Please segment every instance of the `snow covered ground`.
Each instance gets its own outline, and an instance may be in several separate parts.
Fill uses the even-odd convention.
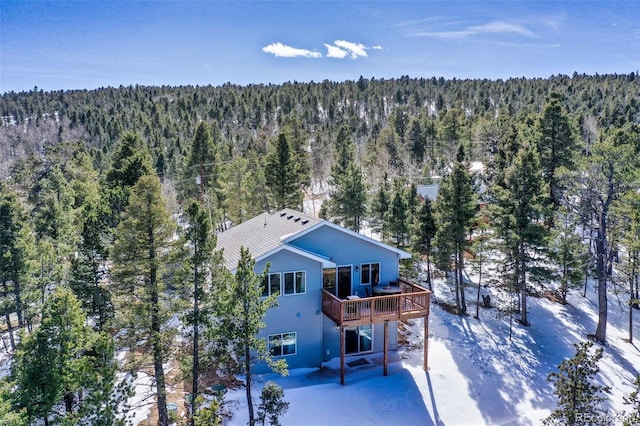
[[[498,317],[496,308],[480,308],[480,322],[472,317],[458,317],[433,304],[429,321],[429,372],[422,371],[422,349],[402,349],[393,355],[387,378],[382,375],[381,354],[365,356],[371,363],[347,369],[345,386],[339,385],[339,359],[333,360],[321,369],[291,371],[289,376],[267,375],[257,378],[258,387],[271,380],[284,387],[285,398],[291,405],[282,419],[282,425],[537,425],[554,410],[556,401],[552,386],[546,379],[562,360],[576,354],[573,344],[587,339],[587,334],[595,331],[597,320],[597,296],[591,288],[585,299],[577,293],[570,296],[568,305],[563,306],[543,298],[529,298],[529,328],[513,322],[513,337],[509,340],[509,317]],[[624,341],[628,334],[626,306],[614,296],[610,296],[608,343],[601,361],[599,380],[612,388],[606,407],[612,416],[629,409],[622,404],[622,397],[633,389],[631,385],[640,366],[640,348]],[[244,388],[228,392],[227,399],[234,416],[228,425],[247,425],[247,418]],[[422,320],[417,320],[410,331],[411,347],[422,344]],[[256,389],[254,402],[259,403],[260,390]],[[475,305],[469,302],[469,312],[475,313]],[[476,301],[470,288],[468,300]]]
[[[383,376],[381,354],[350,357],[347,362],[368,359],[366,364],[347,368],[345,386],[339,384],[339,359],[335,359],[318,369],[291,370],[289,376],[267,375],[255,377],[254,406],[259,403],[260,387],[270,380],[280,384],[290,405],[282,420],[282,425],[408,425],[539,425],[555,407],[556,399],[551,385],[546,379],[550,372],[555,371],[562,360],[575,355],[573,344],[587,339],[587,334],[595,331],[597,320],[597,295],[591,285],[585,298],[577,292],[569,295],[569,304],[564,306],[542,298],[529,298],[529,328],[513,322],[513,337],[509,340],[509,317],[499,316],[496,308],[480,308],[480,322],[471,316],[461,317],[447,313],[438,305],[432,305],[429,321],[429,372],[422,370],[422,320],[415,321],[408,331],[409,346],[391,354],[388,377]],[[609,294],[608,345],[600,362],[600,383],[612,387],[606,406],[613,421],[602,424],[622,425],[620,412],[630,410],[622,402],[623,396],[631,392],[633,380],[640,369],[640,349],[638,344],[627,344],[628,307],[625,300]],[[136,383],[137,396],[130,401],[129,424],[136,425],[147,416],[150,407],[141,400],[152,389],[152,378],[141,374]],[[244,388],[227,392],[227,408],[234,414],[228,425],[247,425],[247,414]],[[475,289],[468,289],[468,312],[475,313]],[[437,297],[446,298],[448,293],[439,281],[434,291]],[[8,374],[7,355],[2,354],[0,376]]]

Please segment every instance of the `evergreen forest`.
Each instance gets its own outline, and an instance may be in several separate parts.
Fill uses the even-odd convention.
[[[93,90],[8,92],[0,97],[0,329],[10,371],[0,382],[0,424],[125,424],[133,380],[140,371],[152,371],[159,424],[170,423],[164,366],[171,361],[180,364],[181,378],[192,383],[192,424],[221,424],[225,415],[224,398],[206,404],[197,396],[208,371],[231,387],[235,375],[252,370],[249,350],[284,373],[287,367],[271,359],[256,337],[264,312],[276,303],[275,298],[262,298],[259,289],[264,275],[254,273],[252,259],[244,252],[235,276],[224,269],[215,234],[266,211],[291,208],[332,220],[356,232],[374,233],[386,242],[413,253],[413,259],[402,264],[402,275],[417,280],[419,262],[428,272],[422,284],[430,288],[432,277],[445,277],[451,288],[451,300],[440,300],[453,315],[479,315],[478,306],[467,299],[470,290],[465,271],[472,269],[493,278],[476,284],[491,287],[505,296],[494,303],[525,327],[529,325],[527,298],[543,296],[564,304],[570,292],[586,293],[587,280],[596,284],[599,308],[597,326],[586,338],[606,346],[608,297],[623,294],[629,317],[629,343],[634,342],[634,312],[640,305],[640,75],[633,73],[622,75],[558,75],[546,79],[468,80],[436,78],[360,79],[356,81],[214,86],[154,87],[134,86]],[[419,196],[419,186],[435,184],[440,188],[435,200]],[[243,329],[234,319],[245,318]],[[247,379],[247,400],[252,398]]]

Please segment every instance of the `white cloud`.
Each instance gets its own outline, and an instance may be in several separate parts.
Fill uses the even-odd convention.
[[[343,40],[337,40],[333,43],[337,46],[349,52],[352,59],[362,56],[364,57],[368,56],[366,51],[367,47],[360,43],[356,43],[350,42]]]
[[[521,25],[502,21],[494,21],[485,24],[473,26],[469,26],[461,30],[449,31],[420,32],[418,35],[447,39],[460,39],[485,34],[514,34],[528,37],[535,38],[536,34],[527,28]]]
[[[378,45],[371,47],[366,46],[361,43],[356,43],[343,40],[335,40],[333,44],[323,43],[327,50],[325,57],[330,58],[343,59],[348,57],[352,59],[356,59],[360,57],[368,57],[367,50],[371,49],[376,50],[383,50],[382,46]],[[279,57],[298,57],[319,58],[324,57],[320,52],[303,49],[295,48],[284,44],[280,42],[276,42],[262,48],[265,53],[269,53]]]
[[[529,37],[535,37],[534,33],[521,25],[506,22],[498,21],[494,21],[487,24],[476,26],[469,27],[469,31],[470,31],[476,34],[497,33],[503,33],[501,34],[509,33],[523,35]]]
[[[305,49],[295,48],[284,44],[280,42],[276,42],[264,47],[262,50],[267,53],[270,53],[277,57],[299,57],[318,58],[323,57],[321,53],[312,51]]]
[[[344,58],[348,55],[348,52],[336,46],[327,44],[325,43],[324,45],[327,49],[327,53],[326,57],[333,58],[343,59]]]

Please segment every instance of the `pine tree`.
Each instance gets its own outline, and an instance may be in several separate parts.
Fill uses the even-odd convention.
[[[134,186],[140,177],[152,173],[153,169],[152,159],[147,146],[137,134],[129,132],[123,134],[115,149],[110,163],[110,167],[106,174],[105,181],[111,213],[110,218],[110,226],[114,227],[118,224],[121,214],[127,205],[131,188]]]
[[[263,165],[256,152],[250,152],[248,157],[236,157],[224,165],[222,172],[221,186],[227,206],[227,214],[230,221],[235,224],[241,223],[248,219],[254,217],[268,209],[267,194],[265,190],[266,184],[265,185]]]
[[[88,317],[95,320],[95,328],[102,331],[106,324],[113,316],[113,307],[110,293],[105,283],[106,276],[107,242],[110,237],[110,232],[108,228],[108,206],[105,199],[100,196],[98,186],[91,191],[87,191],[80,207],[79,219],[81,228],[80,235],[80,242],[74,258],[71,263],[71,272],[69,280],[69,286],[76,296],[82,302],[83,308]]]
[[[623,404],[631,406],[631,411],[625,414],[623,422],[623,426],[628,426],[637,425],[640,420],[640,375],[636,375],[636,377],[633,383],[634,389],[628,394],[623,396]]]
[[[577,288],[582,282],[584,278],[585,264],[588,254],[580,235],[575,232],[577,224],[571,212],[565,207],[561,206],[556,213],[555,228],[551,230],[549,245],[549,258],[554,261],[558,268],[557,276],[560,282],[560,286],[559,290],[562,303],[566,305],[568,290]]]
[[[541,116],[537,123],[537,129],[539,136],[537,146],[543,171],[543,179],[548,190],[547,199],[547,209],[546,214],[549,222],[552,223],[554,211],[559,207],[563,194],[562,180],[558,177],[563,169],[571,170],[574,166],[574,159],[577,149],[577,144],[569,118],[563,108],[561,95],[553,92],[548,98]]]
[[[15,354],[11,375],[16,387],[12,397],[16,406],[26,411],[26,415],[29,422],[35,419],[44,419],[44,424],[49,425],[49,417],[53,406],[61,400],[64,395],[63,387],[62,370],[63,365],[53,365],[52,360],[59,361],[55,348],[46,341],[50,338],[43,330],[27,336],[23,336],[19,347]]]
[[[36,197],[34,209],[33,213],[34,215],[35,230],[40,238],[47,238],[56,242],[60,249],[60,252],[66,254],[71,246],[75,245],[72,236],[74,196],[73,189],[62,171],[60,166],[56,164],[40,179],[39,183],[40,187]]]
[[[620,263],[618,267],[618,272],[622,279],[625,280],[628,286],[629,307],[628,322],[628,339],[629,343],[633,343],[633,311],[637,308],[640,303],[639,287],[640,285],[640,194],[634,189],[626,193],[615,210],[615,214],[619,223],[617,231],[620,243],[625,249],[621,250],[620,259]]]
[[[270,195],[271,202],[271,206],[277,210],[289,208],[301,209],[303,196],[302,189],[302,178],[299,172],[295,156],[292,154],[290,145],[285,134],[280,132],[276,141],[272,145],[265,162],[265,179],[267,190]]]
[[[463,138],[463,134],[464,117],[463,113],[460,109],[454,108],[449,110],[445,110],[439,117],[439,126],[438,131],[439,139],[450,145],[454,145]]]
[[[225,337],[225,341],[233,354],[237,354],[239,362],[246,378],[245,385],[249,417],[249,425],[255,425],[255,415],[253,406],[252,387],[252,366],[258,361],[267,362],[274,371],[286,374],[286,362],[282,359],[277,361],[273,360],[267,348],[265,339],[258,337],[258,333],[265,327],[263,320],[268,309],[276,305],[276,294],[263,299],[261,285],[267,271],[257,276],[254,271],[255,261],[251,256],[248,249],[242,248],[231,293],[225,304],[221,327],[222,335]]]
[[[113,357],[113,346],[111,338],[101,333],[93,332],[86,324],[86,318],[81,310],[80,303],[67,288],[59,287],[46,300],[40,325],[32,334],[22,336],[12,369],[12,379],[15,383],[16,390],[12,398],[19,408],[24,409],[29,420],[41,417],[46,425],[54,411],[52,407],[64,399],[65,411],[64,417],[67,421],[81,423],[100,414],[102,419],[109,418],[112,425],[117,419],[117,412],[114,408],[116,402],[111,400],[115,378],[115,365]],[[83,396],[82,401],[78,397],[80,391]],[[109,411],[105,418],[105,408]],[[107,424],[101,422],[91,424]]]
[[[366,187],[362,170],[355,161],[355,149],[347,128],[343,126],[340,130],[336,142],[335,161],[333,167],[330,182],[331,186],[329,207],[330,215],[349,229],[359,233],[362,219],[366,213],[367,199]]]
[[[203,371],[200,364],[201,358],[200,350],[202,345],[201,330],[209,325],[209,317],[212,313],[209,293],[213,290],[210,286],[214,278],[213,269],[220,266],[221,256],[215,253],[216,238],[211,227],[207,214],[196,201],[192,201],[186,208],[186,213],[188,224],[186,238],[190,252],[187,256],[186,262],[190,272],[187,279],[192,284],[191,297],[193,302],[192,309],[186,319],[186,324],[191,326],[192,358],[190,373],[192,381],[191,424],[195,426],[195,419],[198,413],[199,391],[200,385],[199,378]]]
[[[406,193],[405,197],[407,201],[408,210],[409,214],[409,223],[414,223],[418,214],[418,211],[420,207],[420,198],[417,192],[417,185],[414,181],[408,186],[404,188]]]
[[[383,228],[388,232],[391,238],[395,239],[395,243],[397,247],[403,247],[409,235],[408,218],[409,220],[409,210],[405,196],[401,186],[397,183],[394,194],[385,216],[385,220]]]
[[[310,167],[309,138],[309,134],[304,131],[304,125],[299,117],[291,115],[286,120],[282,130],[287,137],[290,148],[290,153],[292,158],[294,173],[303,192],[310,183]]]
[[[181,197],[184,201],[193,198],[201,199],[210,213],[213,222],[219,230],[225,229],[226,199],[221,180],[222,169],[220,155],[221,136],[218,125],[214,122],[211,126],[202,120],[196,128],[192,143],[182,171],[182,181],[178,186]]]
[[[600,371],[598,363],[602,357],[603,348],[598,348],[594,353],[590,352],[593,342],[581,342],[574,345],[577,351],[573,358],[563,360],[558,367],[559,371],[550,373],[547,379],[554,387],[554,393],[557,397],[557,407],[550,416],[544,420],[544,425],[572,425],[595,424],[597,418],[602,417],[602,411],[599,405],[606,400],[605,394],[611,390],[608,386],[594,384],[594,379]]]
[[[385,240],[384,230],[383,228],[385,215],[389,208],[390,201],[388,176],[385,174],[373,199],[370,211],[372,217],[371,222],[372,230],[383,234],[381,239]]]
[[[195,182],[195,177],[199,177],[199,181],[198,186],[187,186],[183,196],[188,197],[198,198],[202,196],[202,192],[212,189],[216,190],[218,178],[217,173],[219,169],[219,157],[216,145],[213,139],[211,128],[206,122],[202,121],[197,126],[185,168],[185,174],[184,178],[189,180],[191,183]]]
[[[453,258],[454,281],[456,305],[460,315],[466,314],[466,304],[463,278],[464,262],[464,253],[470,244],[468,235],[475,216],[476,198],[473,189],[470,175],[464,162],[465,156],[462,144],[460,143],[453,168],[450,174],[443,179],[435,204],[437,229],[435,237],[435,245],[438,250],[438,264],[448,270],[450,269],[450,259]]]
[[[137,181],[140,177],[151,173],[153,169],[151,156],[147,146],[137,133],[127,132],[122,134],[120,139],[114,150],[111,160],[109,169],[106,175],[106,184],[111,188],[119,187],[124,188],[131,188]]]
[[[15,383],[11,381],[9,377],[0,378],[0,424],[9,425],[23,425],[28,424],[26,417],[26,409],[19,407],[13,404],[13,398],[16,394],[15,389]]]
[[[284,391],[280,386],[272,382],[267,382],[263,388],[261,395],[261,402],[258,408],[258,413],[257,420],[264,426],[267,420],[269,425],[280,426],[279,417],[283,415],[288,410],[289,404],[288,402],[284,401]]]
[[[410,149],[416,161],[420,163],[423,161],[425,152],[426,144],[426,138],[422,128],[421,121],[420,117],[413,117],[410,121],[408,126],[407,133],[407,141]]]
[[[79,231],[75,224],[76,213],[74,200],[75,195],[71,185],[65,176],[60,165],[54,164],[39,181],[39,190],[36,194],[35,205],[32,211],[35,232],[41,247],[48,251],[48,256],[40,256],[42,276],[41,277],[42,293],[43,299],[48,286],[63,282],[66,278],[70,265],[69,261],[72,257],[78,242]]]
[[[355,148],[352,136],[350,130],[346,125],[342,125],[339,129],[334,144],[334,159],[331,170],[332,179],[336,179],[337,177],[345,175],[350,164],[355,161]]]
[[[491,129],[489,150],[492,154],[487,169],[487,176],[490,186],[497,185],[504,185],[504,174],[506,170],[511,164],[520,147],[521,141],[515,121],[511,116],[500,115],[495,123],[495,128]]]
[[[627,191],[634,186],[630,184],[636,180],[638,159],[636,144],[639,132],[635,128],[626,127],[621,129],[616,129],[603,139],[594,144],[589,155],[584,157],[582,165],[579,170],[572,174],[570,182],[579,190],[578,194],[583,204],[574,208],[581,210],[585,209],[587,215],[593,222],[592,229],[597,230],[594,241],[595,253],[595,269],[598,292],[598,321],[594,337],[598,342],[606,343],[606,334],[608,311],[607,293],[608,267],[611,254],[610,216],[612,208]]]
[[[170,335],[176,332],[167,323],[171,315],[170,293],[166,291],[167,284],[177,284],[165,281],[170,277],[164,273],[168,267],[173,247],[172,241],[178,227],[171,217],[161,193],[159,177],[150,175],[141,177],[132,189],[128,204],[116,232],[116,239],[113,250],[116,313],[116,320],[124,329],[128,346],[133,349],[143,342],[148,345],[152,353],[159,418],[159,424],[165,426],[169,424],[166,402],[166,390],[164,364],[168,358],[168,346]]]
[[[489,240],[490,236],[488,232],[489,225],[482,213],[477,216],[477,223],[474,230],[473,241],[471,246],[471,250],[473,254],[470,262],[474,272],[478,275],[477,281],[476,304],[476,312],[474,318],[479,320],[481,288],[486,285],[483,281],[483,275],[486,261],[488,260],[487,247],[487,241]],[[483,303],[485,307],[490,307],[490,295],[486,302],[483,297]]]
[[[25,316],[29,302],[33,282],[35,249],[35,243],[29,223],[26,212],[18,200],[16,194],[2,188],[0,192],[0,275],[1,313],[5,319],[12,349],[15,350],[15,342],[13,328],[13,324],[9,318],[12,313],[16,313],[19,328],[25,324]]]
[[[340,218],[345,227],[356,232],[360,231],[362,224],[362,220],[367,211],[367,197],[366,186],[361,168],[354,163],[350,163],[345,175],[340,179],[337,186],[332,193],[333,207],[333,214]]]
[[[431,200],[427,198],[422,202],[414,224],[415,231],[413,232],[414,238],[413,244],[415,249],[426,254],[427,262],[427,281],[429,289],[433,291],[431,279],[431,260],[433,240],[436,234],[437,228],[431,201]]]
[[[502,241],[502,248],[505,254],[511,261],[513,272],[510,276],[514,279],[513,286],[520,294],[520,300],[521,324],[528,325],[527,299],[528,289],[527,278],[537,255],[541,252],[544,246],[544,229],[540,220],[542,216],[542,190],[544,186],[541,180],[539,160],[534,148],[524,144],[516,155],[511,166],[505,172],[503,186],[497,185],[492,189],[496,201],[493,207],[492,223]]]

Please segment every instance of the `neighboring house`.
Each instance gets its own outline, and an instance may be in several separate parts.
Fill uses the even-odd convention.
[[[256,261],[255,272],[260,273],[270,264],[268,276],[263,285],[263,295],[278,293],[278,306],[268,310],[265,320],[266,328],[259,334],[265,338],[272,356],[285,358],[289,368],[320,367],[322,362],[340,356],[342,371],[340,383],[344,383],[344,356],[380,352],[384,353],[385,375],[388,349],[397,349],[397,321],[401,319],[424,317],[426,332],[430,292],[399,278],[399,261],[410,257],[409,253],[346,229],[333,223],[292,210],[286,209],[273,214],[265,213],[218,234],[218,249],[224,249],[225,266],[235,273],[242,246],[248,249]],[[266,365],[257,365],[255,372],[267,372]]]
[[[433,202],[436,200],[439,192],[440,184],[438,183],[432,183],[434,184],[418,185],[416,187],[416,193],[423,199],[428,199]],[[481,162],[473,161],[468,164],[470,172],[472,176],[483,175],[485,171],[485,165]],[[487,190],[486,185],[481,180],[476,178],[475,180],[477,187],[478,194],[484,194]],[[433,175],[430,179],[437,181],[442,178]],[[449,166],[447,169],[447,175],[452,170]]]
[[[417,185],[416,190],[417,194],[423,199],[428,199],[433,202],[435,201],[439,192],[440,184],[432,184],[428,185]]]

